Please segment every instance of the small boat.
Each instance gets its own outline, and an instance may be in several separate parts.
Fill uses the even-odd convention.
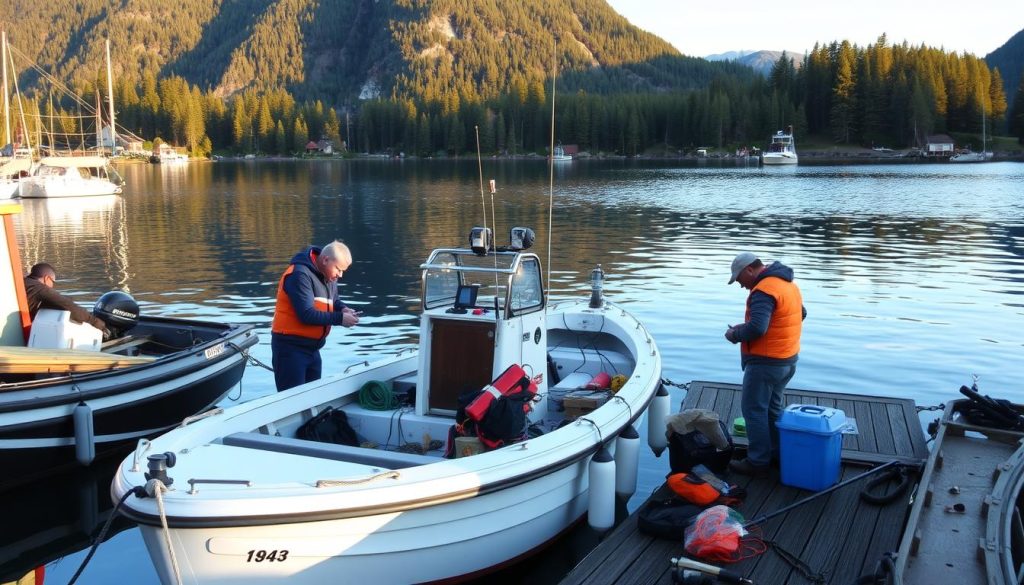
[[[161,164],[177,164],[190,162],[187,154],[178,152],[175,148],[165,143],[161,143],[150,158],[150,162]]]
[[[434,250],[423,265],[419,351],[404,351],[349,366],[337,375],[242,404],[172,431],[140,447],[121,463],[113,478],[111,492],[129,518],[138,523],[162,583],[319,583],[337,581],[395,584],[469,578],[509,564],[543,547],[588,513],[591,525],[604,529],[612,526],[614,495],[634,492],[639,436],[634,429],[650,405],[652,421],[667,415],[668,395],[661,386],[661,357],[653,339],[636,317],[600,297],[601,270],[595,269],[591,298],[548,305],[538,256],[511,246],[504,251],[443,248]],[[526,372],[519,383],[538,389],[519,439],[481,451],[482,439],[453,433],[465,397],[487,396],[502,404],[507,372]],[[356,445],[313,440],[302,428],[340,411],[358,440]],[[616,392],[580,393],[575,389],[613,374],[622,385]],[[138,497],[131,491],[149,478],[158,478],[169,491],[152,484],[160,498]],[[647,440],[658,453],[665,447],[664,426],[656,421]],[[513,412],[525,403],[509,402]],[[475,412],[476,400],[464,409]]]
[[[121,193],[123,182],[117,172],[110,167],[106,158],[101,156],[55,156],[42,158],[36,171],[32,176],[22,179],[20,193],[21,198],[54,198],[109,195]]]
[[[71,322],[67,311],[40,309],[30,326],[21,280],[15,234],[10,231],[12,223],[6,218],[1,233],[9,244],[5,249],[6,286],[0,287],[0,311],[8,325],[0,334],[0,469],[0,487],[22,483],[60,468],[91,464],[97,458],[181,424],[183,420],[209,410],[240,381],[248,359],[247,350],[258,341],[253,326],[139,315],[138,304],[126,294],[118,291],[101,296],[93,314],[103,319],[115,335],[104,343],[101,332],[89,325]],[[0,211],[5,216],[19,212],[21,206],[7,202]],[[127,304],[102,303],[105,298],[124,300]]]
[[[772,138],[767,150],[762,155],[762,164],[767,165],[778,165],[797,164],[798,158],[795,148],[795,144],[791,126],[785,132],[781,130],[776,133]]]
[[[986,150],[986,121],[984,109],[984,104],[982,104],[982,152],[973,152],[968,148],[956,153],[949,158],[950,162],[960,163],[971,162],[985,162],[990,161],[993,157],[993,153]]]
[[[24,176],[30,172],[32,165],[32,160],[30,157],[18,156],[13,156],[0,158],[0,200],[10,199],[18,195],[21,182]]]
[[[553,150],[553,154],[550,160],[557,162],[565,162],[572,161],[573,157],[570,155],[565,153],[564,148],[560,144],[555,146]]]

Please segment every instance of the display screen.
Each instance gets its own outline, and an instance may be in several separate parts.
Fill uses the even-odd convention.
[[[470,308],[475,306],[478,292],[478,285],[459,285],[456,296],[455,307],[460,308]]]

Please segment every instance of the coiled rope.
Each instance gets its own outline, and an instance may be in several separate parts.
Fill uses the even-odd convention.
[[[400,401],[388,387],[383,382],[372,380],[365,383],[360,389],[358,395],[358,401],[361,406],[368,410],[379,411],[394,410],[400,405]]]

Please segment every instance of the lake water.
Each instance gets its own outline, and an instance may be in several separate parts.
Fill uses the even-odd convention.
[[[927,407],[959,397],[957,389],[977,375],[983,393],[1024,402],[1024,388],[1013,365],[1023,356],[1024,302],[1024,164],[756,168],[682,167],[669,163],[579,160],[555,169],[552,229],[548,230],[549,174],[544,161],[487,161],[483,162],[483,179],[498,182],[492,205],[499,245],[513,225],[533,227],[542,259],[551,247],[550,274],[553,298],[586,294],[589,271],[599,262],[607,274],[606,295],[643,319],[663,353],[665,378],[678,383],[699,380],[740,382],[738,349],[722,338],[727,324],[742,321],[746,291],[727,284],[730,260],[739,251],[750,250],[793,267],[808,311],[794,388],[908,397]],[[26,200],[16,222],[24,267],[45,259],[57,267],[60,289],[88,306],[107,289],[129,290],[145,313],[255,323],[262,338],[252,355],[270,363],[269,330],[277,281],[289,258],[304,246],[341,239],[351,247],[356,261],[340,283],[344,300],[365,312],[358,328],[333,332],[324,351],[325,375],[373,355],[414,345],[418,327],[419,265],[432,247],[465,245],[471,226],[491,224],[492,196],[485,193],[486,221],[476,161],[377,161],[199,162],[172,168],[138,164],[118,168],[128,181],[123,196],[58,201]],[[44,553],[6,537],[0,544],[4,570],[46,562],[47,581],[65,583],[85,557],[86,536],[64,543],[48,525],[65,519],[83,535],[95,527],[95,502],[107,503],[105,469],[59,482],[77,485],[30,506],[28,493],[47,494],[48,484],[4,500],[23,511],[19,532],[62,545]],[[78,583],[156,582],[138,531],[122,525],[121,531],[100,547]],[[594,542],[583,535],[545,553],[546,573],[532,582],[552,581]],[[668,463],[644,450],[638,492],[629,505],[633,509],[662,481]],[[271,373],[250,366],[233,398],[247,400],[274,391]],[[77,502],[58,511],[53,501]],[[683,390],[672,387],[677,409]]]

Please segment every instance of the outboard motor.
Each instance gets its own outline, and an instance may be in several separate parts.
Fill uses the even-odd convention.
[[[139,317],[139,305],[132,296],[122,291],[111,291],[102,295],[95,304],[92,312],[94,316],[102,320],[106,325],[111,334],[111,338],[118,338],[137,324]]]

